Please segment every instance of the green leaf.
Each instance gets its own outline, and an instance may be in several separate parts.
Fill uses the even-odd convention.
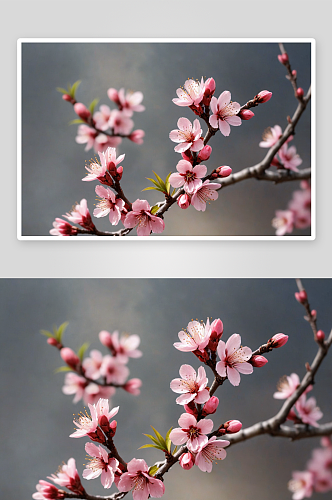
[[[71,370],[73,369],[68,366],[62,366],[60,367],[56,369],[55,368],[55,373],[70,371],[73,371]]]
[[[165,192],[160,188],[158,187],[151,187],[153,186],[145,188],[141,191],[150,190],[156,190],[163,193]]]
[[[152,426],[151,427],[155,433],[156,436],[161,446],[163,446],[166,451],[167,448],[165,440],[159,432]]]
[[[167,193],[169,194],[170,190],[170,184],[169,179],[172,172],[170,172],[166,178],[165,183]]]
[[[156,446],[152,444],[148,444],[144,445],[137,449],[140,449],[152,447],[160,449],[159,448],[159,446]]]
[[[159,206],[158,205],[154,205],[151,209],[151,214],[153,214],[153,215],[159,210]]]
[[[70,88],[70,85],[68,85],[68,87],[70,90],[70,96],[75,99],[75,95],[76,91],[79,86],[81,82],[81,80],[76,81]]]
[[[44,330],[40,330],[40,333],[50,338],[54,338],[54,336],[51,332]]]
[[[171,452],[171,441],[169,437],[170,433],[171,433],[172,427],[171,427],[167,433],[165,439],[167,450],[170,454]]]
[[[83,359],[84,354],[88,347],[89,347],[89,343],[84,343],[79,349],[77,353],[78,358],[79,356],[80,361],[84,360]]]
[[[161,178],[157,173],[153,171],[153,172],[160,184],[160,185],[164,185],[164,182]]]
[[[153,465],[155,466],[151,466],[148,471],[148,473],[150,476],[154,476],[158,469],[159,469],[158,465]]]
[[[78,124],[86,123],[84,122],[85,121],[79,118],[75,119],[74,119],[69,122],[69,125]]]
[[[62,342],[62,338],[63,334],[69,323],[70,322],[65,322],[61,324],[57,330],[56,327],[53,329],[54,333],[54,335],[57,341],[61,343]]]
[[[149,180],[157,187],[159,188],[161,187],[159,183],[153,179],[151,178],[146,178]]]
[[[153,436],[148,434],[143,434],[146,436],[150,438],[154,443],[158,445],[160,444],[158,440]]]
[[[65,89],[60,87],[57,87],[56,90],[61,93],[64,94],[68,94],[68,90]]]
[[[89,110],[92,115],[94,112],[94,110],[99,101],[99,99],[95,99],[90,103],[89,108]]]

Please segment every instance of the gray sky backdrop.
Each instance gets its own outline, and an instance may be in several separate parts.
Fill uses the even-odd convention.
[[[172,103],[177,88],[183,85],[187,78],[215,77],[217,98],[224,89],[231,91],[232,99],[243,104],[262,90],[271,90],[274,96],[269,102],[254,109],[255,117],[238,127],[232,127],[230,136],[226,138],[219,133],[209,142],[213,149],[211,158],[206,164],[209,171],[221,165],[229,165],[236,172],[261,160],[267,152],[258,146],[263,132],[268,126],[280,125],[284,130],[287,115],[292,115],[296,107],[291,85],[285,77],[285,70],[277,59],[279,48],[275,43],[24,43],[22,53],[22,117],[23,146],[22,163],[22,235],[48,235],[54,219],[69,211],[74,203],[86,197],[91,213],[95,202],[95,182],[85,183],[81,181],[86,172],[84,166],[94,155],[93,149],[85,153],[84,146],[76,144],[77,125],[67,125],[76,116],[71,106],[62,100],[55,88],[79,80],[83,80],[76,96],[79,101],[88,104],[95,98],[100,98],[100,103],[115,107],[107,97],[107,89],[111,87],[142,90],[146,112],[134,114],[135,128],[145,129],[146,134],[144,144],[139,146],[125,139],[118,149],[118,154],[126,153],[122,186],[130,200],[147,199],[152,204],[163,199],[157,192],[141,192],[150,184],[145,177],[152,177],[152,169],[164,178],[173,170],[182,155],[174,152],[174,144],[168,137],[170,131],[175,128],[179,117],[184,116],[193,121],[197,117],[187,108],[180,108]],[[217,201],[210,204],[204,214],[192,208],[181,210],[175,205],[165,216],[166,229],[162,235],[275,235],[271,223],[276,209],[285,209],[293,191],[299,188],[299,183],[275,184],[249,180],[223,190]],[[290,43],[285,46],[294,69],[298,70],[298,84],[307,90],[310,84],[311,59],[309,43]],[[293,142],[303,161],[301,168],[310,167],[310,104],[297,127],[297,133]],[[115,230],[106,217],[95,222],[99,228],[105,230]],[[294,235],[309,235],[308,230],[295,230]],[[207,126],[202,122],[203,134]]]
[[[175,404],[176,395],[169,388],[170,381],[177,377],[180,365],[187,363],[198,369],[199,363],[195,355],[178,352],[173,346],[179,332],[192,319],[221,318],[224,323],[224,341],[233,333],[241,334],[243,344],[255,349],[279,331],[289,335],[289,341],[284,347],[269,354],[267,365],[248,376],[241,376],[241,386],[233,387],[227,381],[218,392],[220,404],[216,414],[212,416],[215,426],[231,418],[240,419],[245,427],[275,414],[282,404],[272,397],[280,377],[294,371],[303,377],[305,361],[311,362],[316,351],[310,327],[303,319],[303,309],[294,298],[295,280],[277,279],[259,280],[241,279],[1,279],[0,284],[1,295],[2,341],[0,371],[1,381],[1,455],[0,480],[2,497],[11,500],[31,498],[38,481],[55,472],[62,462],[74,457],[81,475],[86,461],[84,445],[87,440],[68,438],[73,429],[72,417],[83,409],[83,403],[73,405],[71,396],[62,395],[63,373],[54,374],[54,370],[63,364],[57,350],[50,347],[39,331],[69,321],[64,337],[64,344],[76,350],[86,341],[105,354],[107,350],[99,343],[97,335],[103,329],[134,333],[140,335],[143,357],[129,362],[130,377],[140,377],[143,382],[141,396],[137,398],[119,390],[112,401],[112,406],[120,405],[115,442],[124,459],[143,458],[150,464],[163,457],[156,449],[136,450],[148,441],[143,433],[150,433],[152,425],[164,434],[172,426],[176,427],[182,408]],[[264,436],[236,445],[229,450],[226,460],[215,465],[211,474],[203,473],[196,468],[186,472],[176,465],[165,478],[166,491],[164,500],[214,498],[232,500],[268,500],[292,499],[286,485],[294,469],[303,470],[313,447],[319,446],[319,440],[304,440],[292,443],[286,440]],[[303,281],[309,295],[311,306],[318,310],[318,327],[328,333],[331,327],[331,280],[307,280]],[[322,422],[331,421],[331,353],[320,368],[313,393],[324,414]],[[89,493],[107,495],[99,480],[83,481]],[[313,499],[331,498],[327,495],[317,494]]]

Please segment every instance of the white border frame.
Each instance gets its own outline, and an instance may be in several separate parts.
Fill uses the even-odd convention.
[[[17,236],[17,240],[64,241],[122,241],[126,240],[133,241],[185,241],[200,240],[207,241],[211,240],[216,241],[306,241],[316,240],[316,40],[311,38],[197,38],[102,38],[19,38],[17,42]],[[311,217],[311,236],[305,236],[155,236],[151,237],[139,236],[112,237],[94,236],[57,237],[51,236],[25,236],[21,235],[22,225],[22,70],[22,43],[28,43],[281,43],[311,43],[311,87],[312,91],[311,104],[311,168],[312,172],[311,181],[312,190]]]

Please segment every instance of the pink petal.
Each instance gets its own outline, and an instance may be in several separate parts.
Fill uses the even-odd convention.
[[[134,213],[133,212],[129,212],[126,216],[125,220],[124,221],[124,226],[127,228],[132,228],[136,226],[138,224],[139,220],[138,216]]]
[[[183,431],[183,429],[177,428],[176,428],[171,431],[170,436],[169,436],[173,444],[178,445],[184,444],[188,439],[187,432]]]
[[[226,118],[227,123],[228,123],[233,126],[240,126],[242,122],[241,118],[238,116],[231,116]]]
[[[163,232],[165,228],[165,224],[163,220],[159,217],[155,216],[150,216],[150,224],[153,233],[161,233]]]
[[[183,186],[185,182],[184,177],[177,173],[173,173],[169,178],[169,181],[172,187],[177,188]]]
[[[150,211],[150,207],[151,208],[147,200],[142,200],[138,199],[132,204],[132,208],[134,212],[149,211]]]
[[[190,148],[190,147],[192,143],[186,142],[181,142],[183,143],[179,144],[174,148],[175,152],[181,153],[185,151]]]
[[[187,380],[191,380],[196,379],[196,372],[192,366],[185,364],[181,366],[179,371],[181,378]]]
[[[192,124],[187,118],[183,117],[180,117],[177,123],[178,128],[183,131],[192,131]]]
[[[201,164],[196,166],[193,169],[193,171],[197,177],[201,178],[205,176],[207,172],[207,167],[204,165]]]
[[[229,356],[241,347],[241,336],[238,334],[234,334],[227,340],[226,345],[227,356]]]
[[[183,142],[184,140],[183,136],[184,135],[180,134],[179,130],[172,130],[169,134],[169,138],[174,142]]]
[[[186,160],[180,160],[177,165],[176,167],[179,173],[184,174],[186,174],[186,172],[191,171],[193,170],[190,162]]]
[[[176,399],[176,403],[182,405],[187,404],[195,398],[195,394],[185,393],[187,394],[183,394]]]
[[[221,132],[224,136],[229,136],[231,129],[230,130],[230,125],[225,121],[219,119],[219,128]]]
[[[213,428],[213,421],[210,419],[202,419],[198,424],[197,426],[202,434],[207,434],[211,432]]]
[[[99,457],[99,448],[95,444],[88,442],[85,446],[85,451],[91,456],[95,457]]]
[[[183,428],[188,428],[191,426],[196,426],[197,422],[196,418],[191,414],[187,413],[183,413],[180,417],[178,421],[179,425]]]
[[[162,497],[165,491],[165,487],[162,481],[152,477],[150,477],[149,480],[149,490],[152,497],[155,497],[157,498]]]
[[[179,379],[173,379],[170,384],[170,387],[173,392],[183,394],[187,394],[188,392],[188,388],[183,384],[183,380],[178,378]]]
[[[205,403],[210,397],[208,389],[203,389],[205,390],[200,391],[195,398],[195,402],[196,402],[199,404]]]
[[[216,129],[218,128],[218,118],[217,114],[214,114],[209,117],[209,122],[212,127]]]
[[[216,370],[218,374],[222,377],[226,377],[226,365],[224,361],[219,361],[216,366]]]
[[[144,459],[139,459],[133,458],[127,465],[127,469],[129,473],[135,473],[138,471],[148,472],[148,466]]]
[[[253,366],[249,363],[246,362],[242,363],[236,363],[234,366],[235,369],[239,372],[243,374],[249,374],[253,373]]]
[[[213,115],[216,115],[218,111],[218,102],[217,98],[213,96],[211,99],[210,105]]]
[[[101,476],[101,482],[104,487],[105,488],[109,488],[112,486],[114,479],[114,473],[112,469],[108,469],[107,471],[103,470]]]
[[[194,141],[191,147],[191,149],[193,152],[197,152],[204,148],[204,143],[202,139],[197,139],[199,140]]]
[[[219,109],[221,109],[228,105],[230,103],[231,99],[231,94],[229,91],[225,91],[219,96],[218,101]]]
[[[238,371],[234,368],[232,368],[228,366],[227,369],[227,375],[230,382],[233,386],[238,386],[240,383],[240,375]]]

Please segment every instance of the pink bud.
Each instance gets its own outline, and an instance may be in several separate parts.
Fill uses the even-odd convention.
[[[117,422],[118,421],[114,420],[109,424],[110,429],[109,433],[110,437],[114,437],[114,436],[116,432],[117,426]]]
[[[180,465],[183,469],[188,470],[192,468],[194,464],[194,460],[193,457],[190,452],[188,452],[182,454],[179,460]]]
[[[305,290],[303,290],[299,292],[295,292],[295,294],[294,294],[296,299],[299,303],[304,304],[307,300],[307,294]]]
[[[316,336],[317,341],[319,342],[323,342],[325,338],[325,334],[322,330],[318,330]]]
[[[198,415],[198,411],[194,402],[193,401],[189,402],[189,403],[184,405],[184,408],[186,412],[192,415],[193,415],[196,419]]]
[[[258,355],[253,355],[249,362],[251,363],[253,367],[261,367],[265,365],[268,361],[264,356]]]
[[[204,146],[202,150],[201,149],[197,157],[197,162],[205,161],[209,159],[211,154],[212,150],[211,146],[207,145],[205,146]]]
[[[281,167],[281,165],[277,157],[276,156],[274,157],[273,158],[271,162],[271,166]]]
[[[278,57],[279,62],[285,65],[288,61],[289,60],[288,57],[287,53],[282,53],[284,54],[279,54]]]
[[[89,111],[83,103],[77,103],[75,104],[74,105],[74,109],[76,113],[82,120],[87,121],[87,120],[91,115],[90,111]]]
[[[115,352],[113,343],[112,338],[109,332],[105,331],[101,331],[99,334],[99,339],[101,343],[112,351],[113,352],[114,350]]]
[[[217,397],[213,396],[204,404],[202,411],[202,416],[203,418],[210,414],[214,414],[216,411],[219,404],[219,400]]]
[[[134,395],[139,395],[140,393],[140,388],[142,384],[142,381],[138,378],[135,378],[128,380],[124,386],[123,387],[126,391]]]
[[[195,349],[197,350],[193,351],[193,354],[195,354],[197,358],[201,361],[205,363],[209,359],[209,355],[205,350],[201,351],[199,349]]]
[[[107,94],[110,100],[118,104],[120,103],[118,92],[115,88],[111,88],[107,90]]]
[[[297,97],[302,98],[303,98],[304,94],[304,92],[303,88],[299,87],[296,92]]]
[[[63,94],[62,97],[63,100],[71,102],[70,101],[72,100],[71,96],[67,94]]]
[[[232,174],[232,169],[228,166],[221,166],[217,168],[216,171],[218,173],[219,177],[227,177]]]
[[[292,70],[292,75],[295,79],[297,76],[297,71],[296,70]]]
[[[116,169],[117,174],[116,175],[117,179],[121,180],[123,173],[123,168],[124,167],[120,166]]]
[[[264,103],[270,100],[272,96],[272,92],[265,90],[264,90],[260,92],[259,93],[257,96],[259,104],[260,103]]]
[[[279,333],[275,335],[269,340],[269,343],[271,343],[271,347],[274,348],[279,348],[286,344],[288,340],[288,336],[284,334],[280,333]]]
[[[211,324],[211,332],[209,341],[208,346],[209,350],[216,351],[218,344],[219,341],[223,333],[223,324],[219,317],[218,319],[214,320]]]
[[[143,130],[139,129],[135,130],[127,137],[130,139],[130,140],[138,144],[143,144],[143,137],[145,136],[145,132]]]
[[[76,235],[78,231],[76,227],[71,225],[70,223],[59,218],[55,218],[55,222],[53,222],[54,229],[56,229],[61,236],[69,236]]]
[[[291,409],[288,414],[287,416],[287,420],[292,420],[290,421],[298,422],[299,420],[296,414],[293,409]]]
[[[324,447],[331,447],[332,445],[332,444],[330,436],[323,436],[321,440],[321,445]]]
[[[62,344],[57,341],[54,337],[51,337],[47,339],[47,343],[58,348],[59,349],[63,348],[62,347]]]
[[[192,165],[193,163],[193,157],[191,152],[190,149],[187,150],[181,153],[181,155],[184,160],[189,161]]]
[[[190,198],[187,193],[185,193],[178,197],[177,202],[178,206],[182,209],[186,209],[190,206],[191,202],[190,203]]]
[[[254,113],[250,110],[247,109],[242,109],[238,115],[242,120],[249,120],[254,117]]]
[[[317,312],[316,310],[312,310],[311,313],[312,319],[315,320],[317,319]]]
[[[100,426],[103,431],[103,432],[108,433],[110,426],[109,421],[106,415],[101,415],[98,420],[98,422]]]
[[[242,427],[242,423],[240,421],[236,420],[229,420],[231,421],[227,421],[224,425],[224,427],[226,431],[226,433],[234,433],[239,432]]]
[[[40,489],[39,494],[40,496],[41,494],[44,499],[49,500],[61,499],[65,497],[64,491],[59,489],[50,483],[46,481],[42,480],[39,481]]]
[[[208,78],[205,83],[205,95],[207,94],[207,90],[212,96],[215,91],[216,85],[215,80],[211,77],[212,78]]]
[[[60,350],[60,354],[65,363],[69,366],[75,370],[76,370],[80,363],[80,360],[73,350],[67,347],[65,347]]]

